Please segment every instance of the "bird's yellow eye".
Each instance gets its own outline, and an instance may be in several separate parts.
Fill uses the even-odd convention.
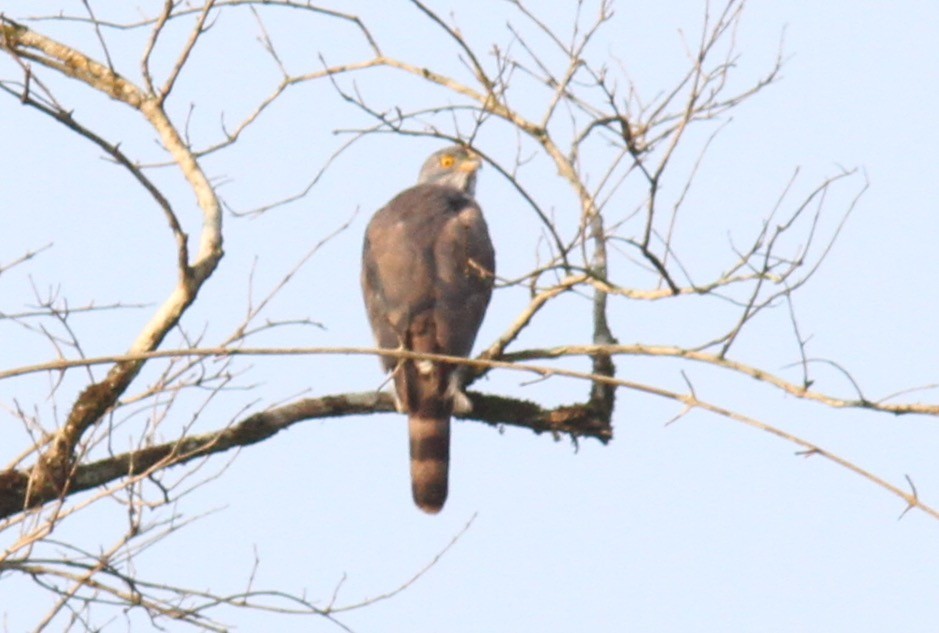
[[[446,154],[448,155],[443,155],[440,159],[440,166],[447,169],[452,168],[455,162],[455,158],[452,155]]]

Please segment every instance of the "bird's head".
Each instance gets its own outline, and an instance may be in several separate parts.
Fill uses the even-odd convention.
[[[476,179],[476,173],[482,164],[480,156],[468,148],[457,145],[435,152],[425,162],[421,170],[418,182],[420,184],[436,184],[454,187],[470,195],[474,195]]]

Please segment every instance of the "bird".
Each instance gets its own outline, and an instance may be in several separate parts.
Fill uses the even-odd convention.
[[[465,357],[469,356],[490,300],[495,278],[495,254],[485,219],[474,197],[477,174],[482,164],[480,156],[468,147],[459,145],[436,151],[423,163],[416,185],[402,191],[373,215],[365,231],[362,256],[361,284],[367,314],[378,348]],[[410,359],[382,356],[383,369],[392,376],[396,409],[408,417],[411,483],[413,500],[421,510],[434,515],[442,509],[448,494],[450,419],[453,413],[468,413],[473,407],[464,390],[465,372],[456,364],[423,359]]]

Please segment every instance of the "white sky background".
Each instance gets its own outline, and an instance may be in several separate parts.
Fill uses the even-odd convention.
[[[795,456],[793,445],[730,421],[697,412],[665,427],[679,409],[672,403],[620,392],[612,444],[583,441],[575,454],[570,441],[458,422],[453,437],[450,498],[441,516],[425,517],[410,502],[404,418],[382,415],[304,423],[241,452],[220,477],[179,502],[185,518],[219,509],[136,558],[139,575],[224,592],[244,590],[256,554],[261,559],[254,586],[296,592],[327,601],[342,578],[339,605],[391,591],[424,566],[477,514],[471,528],[432,569],[400,596],[339,617],[356,632],[603,631],[933,631],[939,611],[939,523],[914,510],[897,522],[903,501],[829,462]],[[743,88],[770,68],[785,29],[783,79],[733,112],[733,122],[717,137],[679,218],[678,243],[703,277],[726,266],[728,236],[743,243],[756,230],[797,166],[801,196],[841,168],[861,167],[871,182],[819,274],[795,298],[811,357],[833,359],[849,370],[871,399],[937,381],[935,336],[939,178],[935,149],[939,140],[939,4],[924,2],[752,3],[738,32],[739,66],[731,79]],[[173,243],[162,216],[125,173],[100,158],[100,150],[6,96],[0,96],[1,263],[53,241],[51,250],[0,278],[0,311],[15,312],[51,287],[73,305],[159,302],[175,281]],[[340,157],[308,197],[253,220],[226,218],[226,257],[185,324],[211,344],[223,339],[245,314],[247,277],[258,256],[254,283],[259,294],[279,280],[308,250],[358,212],[347,231],[324,246],[271,307],[270,319],[311,317],[327,329],[295,328],[260,336],[252,345],[330,346],[371,344],[358,290],[359,241],[369,214],[414,180],[422,159],[440,142],[384,135],[366,138]],[[685,367],[700,397],[730,406],[811,440],[900,486],[908,473],[924,501],[939,504],[939,438],[935,420],[832,410],[782,398],[767,388],[702,367]],[[204,161],[228,204],[245,209],[298,191],[347,137],[332,132],[369,123],[321,83],[292,90],[232,151]],[[232,124],[273,88],[277,76],[255,39],[257,24],[244,12],[225,17],[197,50],[170,106],[178,122],[195,100],[191,129],[197,145],[217,138],[219,111]],[[659,3],[623,3],[590,49],[591,60],[622,63],[646,101],[670,88],[686,64],[679,28],[696,40],[702,3],[673,0]],[[260,407],[301,395],[324,395],[373,389],[382,380],[374,358],[259,358],[240,381],[257,389],[225,395],[197,423],[197,432],[220,427],[247,406]],[[454,50],[407,2],[349,3],[343,9],[360,15],[389,54],[463,76]],[[621,342],[659,344],[699,342],[728,322],[725,307],[678,301],[666,306],[619,303],[612,325]],[[477,194],[491,226],[501,274],[512,276],[530,267],[538,236],[529,211],[492,169],[482,171]],[[320,51],[332,63],[368,55],[351,29],[323,21],[319,32],[298,32],[289,11],[265,22],[292,72],[315,69]],[[133,111],[64,82],[59,93],[83,121],[147,161],[162,155]],[[797,350],[782,306],[741,339],[736,357],[798,379]],[[505,21],[523,22],[504,2],[436,4],[481,52],[510,40]],[[76,372],[49,401],[47,378],[0,381],[0,403],[34,408],[48,426],[61,419],[87,377]],[[88,355],[122,352],[149,314],[148,308],[76,319]],[[587,342],[588,304],[571,298],[518,347]],[[528,386],[526,375],[502,372],[474,388],[555,403],[582,400],[585,384],[559,380]],[[7,631],[27,630],[52,600],[29,583],[3,576],[0,606]],[[56,353],[43,338],[0,320],[0,369],[53,359]],[[429,89],[380,70],[355,79],[365,98],[409,108],[421,103]],[[62,534],[93,550],[109,545],[121,512],[104,506],[63,527]],[[338,631],[325,620],[228,611],[221,618],[239,630]],[[678,364],[620,357],[622,377],[682,389]],[[498,291],[476,347],[490,343],[525,302],[520,290]],[[542,203],[563,217],[574,217],[571,195],[537,161],[523,177],[544,179]],[[106,31],[119,67],[136,78],[140,35]],[[99,57],[92,33],[73,26],[40,21],[34,27]],[[517,139],[492,125],[478,138],[480,148],[510,162]],[[841,184],[829,202],[828,231],[864,183],[860,175]],[[170,188],[190,232],[198,230],[198,215],[169,169],[157,177]],[[838,372],[819,366],[816,376],[823,390],[851,397],[851,387]],[[715,126],[703,125],[678,160],[681,173]],[[0,11],[16,19],[35,12],[40,3],[0,2]],[[563,26],[573,3],[555,2],[541,16]],[[3,409],[0,429],[19,438],[20,425]],[[0,443],[3,464],[22,447],[19,439]],[[533,90],[522,110],[539,111],[543,96]],[[0,78],[17,78],[15,67],[3,57]],[[132,616],[136,630],[147,630],[147,620]],[[930,391],[907,399],[936,400]]]

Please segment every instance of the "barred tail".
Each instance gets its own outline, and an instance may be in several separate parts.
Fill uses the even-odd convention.
[[[449,417],[440,418],[411,415],[409,419],[410,463],[413,499],[419,508],[433,515],[441,510],[447,497],[448,481],[450,425]]]

